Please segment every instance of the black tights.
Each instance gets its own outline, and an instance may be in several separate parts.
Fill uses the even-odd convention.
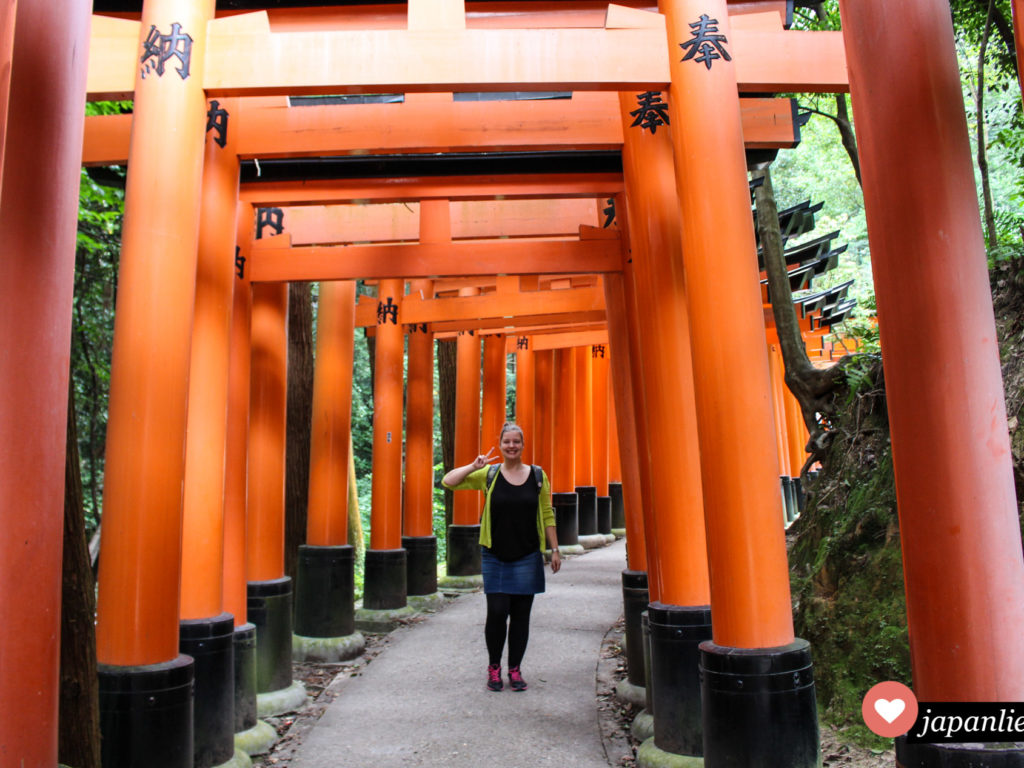
[[[518,667],[521,663],[528,641],[530,616],[534,595],[513,595],[502,593],[487,593],[486,597],[487,601],[487,614],[485,626],[485,637],[490,664],[500,664],[506,636],[506,625],[509,646],[508,655],[509,668]]]

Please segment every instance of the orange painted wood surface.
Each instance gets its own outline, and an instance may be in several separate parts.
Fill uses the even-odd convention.
[[[0,264],[0,327],[4,328],[0,368],[0,435],[6,448],[0,454],[0,518],[4,533],[0,548],[0,598],[4,606],[0,633],[0,764],[15,766],[54,766],[58,758],[58,702],[61,624],[62,555],[69,362],[79,183],[78,153],[84,102],[85,65],[83,58],[44,52],[84,50],[88,39],[88,4],[76,3],[72,6],[24,1],[3,3],[4,69],[2,73],[11,90],[3,89],[4,111],[19,118],[8,121],[0,219],[5,245]],[[18,31],[11,48],[10,31],[15,25]]]
[[[314,546],[340,546],[348,543],[349,464],[350,457],[355,303],[356,285],[352,280],[321,283],[319,296],[311,429],[310,462],[307,528],[307,544]]]
[[[169,0],[146,1],[142,26],[133,25],[131,77],[135,111],[125,198],[126,215],[123,227],[115,320],[104,482],[104,556],[100,562],[97,614],[97,651],[99,662],[118,665],[141,665],[173,660],[177,655],[184,455],[189,358],[195,286],[206,101],[198,76],[182,80],[172,64],[162,77],[156,75],[151,60],[140,66],[136,57],[151,26],[168,32],[174,22],[193,37],[191,66],[199,73],[206,48],[206,20],[213,16],[214,0],[186,3]]]
[[[181,617],[187,620],[218,616],[223,609],[225,473],[231,316],[235,273],[236,215],[238,204],[238,161],[233,142],[233,132],[227,130],[221,147],[215,131],[207,131],[204,161],[194,315],[190,359],[186,441],[182,536]],[[219,104],[230,115],[236,109],[235,99]]]

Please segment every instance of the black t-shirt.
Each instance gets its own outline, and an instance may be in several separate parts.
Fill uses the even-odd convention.
[[[537,528],[537,514],[539,498],[539,490],[532,470],[522,485],[514,485],[508,482],[499,469],[491,495],[490,507],[491,525],[491,552],[501,561],[514,561],[540,549]]]

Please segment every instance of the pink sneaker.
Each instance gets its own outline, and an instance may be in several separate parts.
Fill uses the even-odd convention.
[[[508,675],[510,687],[513,691],[525,691],[528,686],[521,674],[520,668],[518,667],[513,667],[508,670]]]
[[[503,684],[501,676],[501,668],[499,664],[493,664],[488,666],[487,671],[488,675],[487,684],[487,688],[492,691],[498,692],[503,690]]]

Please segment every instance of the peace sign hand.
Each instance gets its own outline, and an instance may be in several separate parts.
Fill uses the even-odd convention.
[[[487,454],[478,455],[473,461],[471,465],[474,470],[482,468],[499,459],[501,457],[491,455],[495,449],[492,445]]]

